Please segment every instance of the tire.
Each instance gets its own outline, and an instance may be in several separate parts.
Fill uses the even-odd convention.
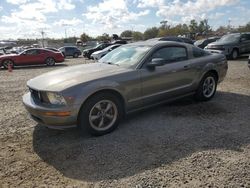
[[[45,62],[47,66],[54,66],[55,64],[55,60],[53,58],[49,57],[48,57]]]
[[[78,53],[74,53],[73,56],[73,58],[78,58],[79,56],[79,54]]]
[[[233,49],[233,50],[230,55],[230,59],[235,60],[238,58],[239,54],[238,50],[237,49]]]
[[[206,74],[205,74],[200,83],[195,95],[195,99],[198,101],[207,101],[211,100],[214,96],[216,92],[218,79],[216,75],[214,73],[210,72]]]
[[[2,66],[6,69],[8,69],[8,68],[10,65],[13,70],[14,66],[14,62],[11,60],[5,60],[2,62]]]
[[[121,103],[117,97],[111,93],[100,93],[95,95],[88,99],[81,109],[78,116],[78,126],[82,132],[84,134],[85,130],[92,135],[97,136],[99,136],[107,134],[113,131],[118,125],[122,116],[122,107]]]

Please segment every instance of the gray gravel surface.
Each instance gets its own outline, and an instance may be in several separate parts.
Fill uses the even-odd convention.
[[[229,70],[225,81],[218,88],[218,92],[212,101],[201,103],[194,102],[191,98],[187,98],[128,116],[121,124],[115,132],[101,137],[81,136],[76,128],[65,131],[51,130],[38,125],[30,119],[22,104],[22,95],[27,92],[26,81],[40,74],[56,69],[86,62],[83,58],[67,60],[64,64],[52,68],[42,67],[19,68],[10,73],[5,70],[0,70],[0,158],[0,187],[129,187],[250,187],[250,72],[245,59],[229,62]]]

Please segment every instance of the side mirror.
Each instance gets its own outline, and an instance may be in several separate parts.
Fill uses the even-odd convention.
[[[163,66],[165,63],[167,61],[161,58],[153,58],[155,59],[151,59],[153,60],[147,64],[147,67],[151,68],[155,68],[157,66]]]
[[[241,37],[240,42],[243,42],[247,40],[246,38],[242,38]]]

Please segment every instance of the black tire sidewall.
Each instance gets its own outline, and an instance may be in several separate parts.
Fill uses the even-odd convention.
[[[121,119],[122,115],[122,107],[121,103],[117,97],[111,93],[99,93],[89,98],[81,108],[79,113],[78,120],[78,127],[82,132],[83,133],[87,131],[89,133],[94,136],[99,136],[107,134],[111,132],[115,129],[116,129]],[[92,127],[91,126],[89,122],[89,114],[93,106],[101,100],[109,100],[113,102],[116,105],[118,112],[117,118],[114,124],[108,129],[104,131],[99,131],[95,129]]]
[[[207,73],[203,76],[203,77],[200,83],[195,95],[195,99],[198,101],[207,101],[211,100],[214,96],[217,90],[217,84],[218,80],[215,74],[211,72]],[[207,77],[213,77],[215,81],[215,89],[213,95],[212,95],[209,97],[204,96],[203,89],[204,81],[205,81]]]
[[[11,69],[12,68],[13,70],[14,66],[14,62],[11,60],[4,60],[2,64],[2,67],[3,65],[4,69],[8,69],[8,65],[6,68],[5,63],[7,61],[11,61],[12,63]]]
[[[231,53],[231,54],[230,58],[233,60],[236,60],[237,59],[239,55],[238,50],[234,49],[233,50]],[[237,54],[237,57],[235,57],[237,58],[233,57],[234,52],[238,53]]]
[[[73,56],[74,58],[78,58],[79,54],[78,53],[74,53]]]
[[[53,58],[49,57],[48,57],[45,62],[47,66],[54,66],[55,65],[55,60]],[[54,63],[52,64],[48,64],[48,60],[51,59],[54,61]]]

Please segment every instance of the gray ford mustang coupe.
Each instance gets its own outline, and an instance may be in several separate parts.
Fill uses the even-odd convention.
[[[207,101],[214,97],[216,90],[217,84],[223,80],[227,72],[228,67],[226,57],[221,54],[212,54],[189,44],[174,42],[153,41],[145,42],[132,43],[120,47],[111,52],[101,59],[98,63],[94,63],[74,66],[64,68],[41,75],[28,81],[27,85],[30,91],[23,96],[23,103],[33,119],[40,124],[53,128],[62,129],[77,126],[83,131],[87,130],[90,133],[94,135],[101,135],[106,134],[114,130],[123,116],[128,113],[162,103],[177,99],[186,96],[193,95],[198,101]]]

